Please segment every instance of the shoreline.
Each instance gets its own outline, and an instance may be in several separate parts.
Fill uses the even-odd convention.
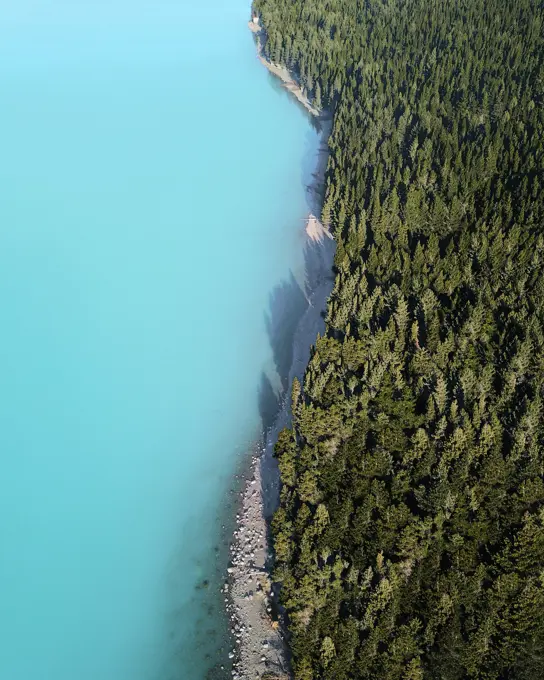
[[[262,51],[261,35],[265,34],[264,30],[261,26],[250,21],[248,24],[249,30],[253,33],[256,43],[257,57],[261,63],[266,69],[280,80],[284,88],[292,94],[305,108],[311,115],[317,118],[323,118],[324,112],[313,105],[299,84],[285,66],[275,64],[264,57]]]
[[[232,680],[249,680],[255,678],[274,680],[287,680],[291,677],[283,616],[276,603],[278,591],[270,579],[273,559],[269,533],[269,523],[279,502],[280,481],[277,462],[273,455],[275,442],[281,429],[290,425],[290,391],[294,377],[302,380],[317,334],[325,329],[322,314],[333,286],[332,268],[335,250],[334,238],[313,214],[320,214],[324,178],[329,152],[327,144],[333,122],[312,106],[286,69],[269,63],[261,54],[260,42],[257,34],[257,55],[262,64],[282,81],[285,86],[312,115],[320,118],[323,124],[311,180],[306,188],[309,208],[305,229],[306,233],[305,256],[306,263],[305,284],[308,305],[298,322],[293,339],[293,357],[289,373],[288,388],[282,395],[282,403],[273,425],[263,435],[263,439],[252,457],[236,518],[224,593],[229,626],[234,642],[229,658],[233,663]],[[263,29],[256,30],[251,22],[249,26],[253,33],[258,33]]]

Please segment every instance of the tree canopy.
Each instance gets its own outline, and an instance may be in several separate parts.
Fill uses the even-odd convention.
[[[544,676],[544,473],[542,400],[544,383],[544,195],[544,57],[542,4],[529,0],[254,0],[267,34],[264,54],[292,70],[308,92],[334,114],[323,215],[336,237],[335,286],[328,304],[325,335],[317,340],[302,385],[293,385],[293,427],[281,433],[276,448],[282,479],[281,503],[273,521],[277,579],[286,608],[296,680],[456,680],[464,678],[533,680]]]

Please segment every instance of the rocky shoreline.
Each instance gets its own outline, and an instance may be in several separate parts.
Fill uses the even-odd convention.
[[[269,522],[279,502],[279,474],[276,459],[272,456],[279,431],[290,424],[290,388],[283,398],[283,404],[274,424],[266,434],[265,440],[253,456],[237,515],[224,594],[234,645],[228,656],[233,663],[232,680],[286,680],[290,678],[288,647],[285,640],[281,608],[276,603],[278,592],[271,580],[272,553],[269,541]],[[302,104],[315,116],[320,116],[322,124],[321,138],[311,183],[307,186],[308,200],[311,210],[307,220],[306,267],[306,294],[308,305],[297,326],[293,342],[293,356],[288,385],[292,384],[294,377],[302,378],[318,333],[324,330],[323,313],[333,285],[332,268],[336,243],[312,212],[319,215],[322,196],[322,189],[328,156],[328,139],[332,125],[311,104],[286,70],[268,63],[261,54],[260,45],[257,35],[258,55],[261,62],[284,82]],[[250,28],[255,33],[259,33],[254,24],[250,21]]]
[[[273,428],[268,432],[265,445],[252,457],[249,476],[242,494],[242,500],[236,518],[236,527],[231,548],[231,559],[228,570],[226,606],[235,645],[229,656],[234,662],[232,673],[234,680],[249,680],[254,678],[284,680],[290,679],[287,646],[285,642],[282,615],[276,603],[277,592],[270,579],[272,557],[268,533],[270,519],[277,506],[279,497],[279,474],[276,460],[272,455],[279,431],[290,424],[290,406],[288,393]],[[290,384],[295,376],[302,378],[310,355],[310,349],[323,325],[322,314],[333,285],[332,278],[324,273],[327,265],[330,273],[334,251],[334,241],[325,239],[317,244],[322,268],[314,290],[309,299],[309,305],[301,319],[295,335],[294,358],[290,376]]]

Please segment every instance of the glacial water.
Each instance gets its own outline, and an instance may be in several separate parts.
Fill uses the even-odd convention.
[[[215,662],[228,662],[219,586],[224,578],[226,523],[232,508],[232,478],[259,431],[270,387],[263,371],[276,386],[274,345],[283,340],[282,322],[295,280],[303,279],[302,219],[307,212],[304,179],[318,139],[303,111],[275,86],[257,59],[247,24],[249,0],[16,0],[0,7],[0,594],[0,679],[22,680],[203,680]]]

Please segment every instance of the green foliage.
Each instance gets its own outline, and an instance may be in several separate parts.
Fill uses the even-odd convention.
[[[544,384],[544,201],[539,190],[544,181],[544,55],[542,6],[531,0],[255,0],[267,33],[265,54],[293,70],[305,88],[335,114],[322,217],[334,229],[337,242],[335,286],[328,304],[326,335],[317,342],[302,385],[293,388],[293,430],[281,433],[276,449],[283,483],[280,506],[273,523],[277,568],[292,635],[293,666],[297,680],[460,680],[464,678],[533,680],[544,676],[544,473],[542,399]]]

